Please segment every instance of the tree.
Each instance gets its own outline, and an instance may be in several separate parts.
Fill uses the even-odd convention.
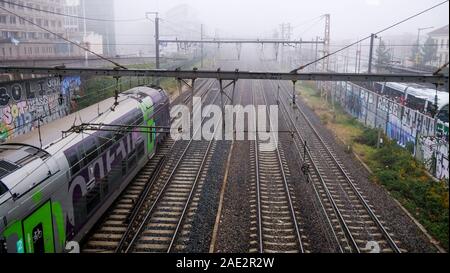
[[[420,51],[421,59],[420,57],[421,63],[423,65],[429,64],[434,61],[437,60],[437,46],[434,42],[434,40],[430,37],[429,36],[425,43],[421,46]]]
[[[382,66],[389,64],[391,60],[391,54],[389,49],[387,49],[385,43],[381,39],[378,47],[376,51],[376,54],[377,58],[376,63],[379,70]]]

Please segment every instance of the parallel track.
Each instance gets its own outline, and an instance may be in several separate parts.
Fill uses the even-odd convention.
[[[310,178],[321,202],[324,205],[333,228],[341,252],[369,252],[373,251],[388,252],[402,252],[376,214],[350,176],[337,156],[319,134],[304,112],[299,108],[288,107],[285,101],[292,100],[287,89],[283,86],[282,98],[280,102],[284,109],[285,116],[291,124],[296,134],[296,144],[298,151],[304,151],[303,160],[313,168]]]
[[[142,213],[138,213],[149,206],[155,198],[155,194],[159,191],[162,185],[156,180],[162,177],[175,167],[175,162],[185,148],[185,141],[174,141],[169,137],[162,143],[158,147],[155,155],[143,168],[139,173],[127,187],[108,212],[104,216],[102,221],[93,231],[82,247],[82,252],[98,253],[101,252],[115,252],[120,250],[123,246],[125,239],[130,233],[134,229],[133,224],[142,217]],[[207,95],[213,83],[214,82],[210,81],[201,83],[197,88],[200,97]],[[190,93],[182,97],[183,103],[191,97]]]
[[[256,208],[253,210],[256,212],[257,232],[252,236],[258,239],[252,243],[258,246],[253,248],[253,251],[272,253],[276,252],[283,253],[301,253],[305,252],[299,227],[298,216],[295,211],[288,183],[288,172],[287,163],[278,143],[267,143],[261,139],[260,134],[257,129],[256,138],[251,148],[252,155],[254,162],[256,194]],[[264,92],[260,90],[258,94],[261,100],[255,99],[256,95],[255,90],[253,93],[254,106],[260,103],[268,106]],[[272,125],[269,118],[269,129],[271,136],[275,136],[272,130]]]
[[[214,139],[207,141],[190,139],[183,152],[176,163],[168,174],[163,176],[159,180],[164,181],[156,197],[152,200],[151,205],[142,209],[140,214],[143,216],[129,225],[127,232],[117,250],[117,252],[169,252],[173,251],[176,244],[184,223],[192,216],[198,205],[197,200],[193,200],[195,195],[201,189],[205,174],[215,147]],[[213,98],[213,103],[218,99],[219,93]],[[201,128],[196,128],[195,134],[200,133]],[[176,250],[182,249],[183,244],[177,246]]]

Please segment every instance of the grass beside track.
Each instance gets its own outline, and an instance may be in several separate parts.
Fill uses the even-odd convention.
[[[399,146],[393,141],[389,141],[386,136],[382,136],[384,140],[382,147],[377,149],[378,132],[374,129],[366,128],[356,119],[347,114],[340,106],[336,104],[334,113],[331,104],[321,99],[319,93],[312,83],[303,83],[299,85],[302,98],[320,118],[321,122],[346,144],[349,150],[355,152],[372,171],[371,180],[375,183],[382,185],[423,225],[432,236],[436,238],[448,252],[449,246],[449,197],[448,184],[443,181],[437,182],[428,176],[424,165],[420,162],[416,161],[409,151]]]

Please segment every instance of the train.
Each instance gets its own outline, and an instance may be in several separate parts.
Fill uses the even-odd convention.
[[[19,137],[12,142],[0,144],[0,253],[51,253],[72,252],[119,195],[154,154],[158,146],[166,138],[166,133],[156,129],[170,126],[170,100],[165,90],[155,86],[140,86],[121,93],[116,99],[110,98],[44,126],[39,130],[46,133],[35,132]],[[66,131],[76,124],[101,124],[100,130],[88,131],[71,131],[62,136],[60,131]],[[116,128],[107,130],[101,128]]]
[[[444,111],[448,109],[449,99],[449,92],[439,91],[416,84],[410,84],[391,82],[384,83],[378,82],[375,85],[375,91],[401,103],[408,107],[426,114],[436,114],[440,111]],[[436,102],[436,95],[437,97],[437,109],[434,109]]]
[[[436,119],[436,134],[439,136],[445,136],[448,140],[449,132],[449,92],[439,91],[417,84],[405,83],[398,83],[394,82],[386,83],[377,82],[375,85],[375,91],[401,103],[406,106],[420,112],[431,116]],[[436,102],[436,97],[437,99],[437,105]]]

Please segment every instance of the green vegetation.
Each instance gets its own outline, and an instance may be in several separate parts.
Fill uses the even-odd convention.
[[[446,249],[448,249],[449,239],[449,192],[444,181],[437,182],[427,175],[423,164],[414,159],[409,151],[398,146],[394,141],[385,140],[383,146],[379,149],[372,150],[370,158],[373,172],[373,181],[386,187],[393,196],[421,223],[435,238],[439,240]],[[366,129],[367,133],[360,137],[360,141],[371,147],[376,147],[377,130]]]
[[[149,85],[153,83],[153,78],[149,77],[124,77],[119,80],[119,83],[116,88],[116,81],[113,77],[93,77],[85,80],[83,89],[84,93],[76,97],[75,98],[77,109],[75,110],[80,110],[101,101],[114,96],[115,91],[118,87],[119,93],[141,85]],[[178,89],[176,80],[171,78],[162,78],[160,81],[160,85],[171,95]],[[126,66],[130,69],[154,69],[154,64],[135,64]]]
[[[377,149],[378,131],[374,129],[366,128],[356,119],[347,114],[337,103],[333,112],[333,107],[322,99],[312,83],[304,83],[300,85],[302,98],[316,113],[322,121],[326,120],[325,126],[334,132],[336,136],[354,152],[372,170],[373,174],[371,178],[373,182],[384,186],[428,231],[434,237],[438,240],[447,251],[449,247],[449,193],[447,185],[444,181],[437,182],[428,175],[423,164],[415,160],[409,151],[399,146],[393,141],[389,140],[382,134],[383,142],[382,148]]]

